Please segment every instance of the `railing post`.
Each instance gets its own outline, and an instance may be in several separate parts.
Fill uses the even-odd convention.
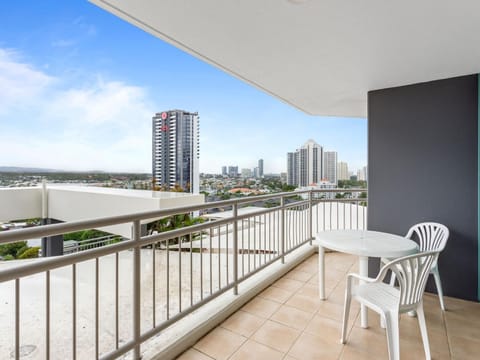
[[[139,246],[135,246],[133,250],[133,319],[133,337],[135,345],[133,349],[134,354],[133,355],[134,360],[141,360],[140,351],[140,327],[141,305],[140,301],[141,281],[141,264],[140,251],[141,251]],[[139,219],[133,222],[132,239],[137,242],[140,240],[141,234],[140,230],[141,228]]]
[[[312,207],[313,203],[313,190],[310,190],[309,193],[309,204],[308,223],[308,232],[309,244],[312,245],[313,233],[313,211]]]
[[[284,253],[285,255],[285,223],[286,225],[285,218],[285,200],[283,196],[281,196],[281,203],[280,201],[281,208],[280,229],[281,255],[281,263],[284,264],[285,262]]]
[[[233,226],[233,267],[234,287],[233,289],[234,295],[238,295],[238,223],[237,219],[238,215],[238,204],[234,202],[233,207],[233,219],[234,217]]]

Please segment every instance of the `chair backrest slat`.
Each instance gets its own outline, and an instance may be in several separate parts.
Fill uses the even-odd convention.
[[[447,227],[442,224],[437,223],[433,222],[425,222],[414,225],[410,228],[406,236],[407,238],[412,239],[416,238],[418,239],[420,251],[424,252],[427,251],[443,250],[445,246],[449,236],[449,231]]]
[[[410,307],[421,301],[432,264],[437,260],[439,251],[429,251],[412,255],[397,259],[385,265],[381,270],[379,275],[384,276],[388,270],[390,270],[395,273],[400,287],[400,298],[399,307]]]

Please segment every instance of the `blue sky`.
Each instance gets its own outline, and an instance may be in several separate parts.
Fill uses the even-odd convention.
[[[151,172],[151,118],[155,112],[176,108],[200,112],[200,172],[219,173],[222,165],[237,165],[241,168],[252,168],[260,157],[264,159],[266,173],[286,171],[286,152],[293,151],[311,137],[327,150],[337,150],[339,161],[347,161],[351,170],[367,165],[367,122],[363,119],[331,118],[309,116],[130,25],[85,0],[59,1],[16,0],[0,2],[0,166],[44,167],[71,170],[93,170]]]

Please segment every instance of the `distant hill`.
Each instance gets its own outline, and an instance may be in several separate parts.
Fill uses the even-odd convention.
[[[20,167],[0,166],[0,172],[22,173],[39,173],[60,172],[65,172],[62,170],[49,169],[41,168],[34,168]]]

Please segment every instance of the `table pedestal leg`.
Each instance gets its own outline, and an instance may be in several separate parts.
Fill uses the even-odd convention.
[[[325,250],[323,246],[319,246],[318,248],[319,264],[319,269],[318,273],[319,281],[319,296],[321,300],[325,300],[325,261],[324,257],[325,253]]]
[[[359,256],[359,273],[361,276],[368,277],[368,257],[363,256]],[[363,305],[361,305],[361,313],[360,311],[361,319],[361,327],[364,328],[368,328],[368,316],[367,307]],[[363,283],[363,281],[360,282]]]

